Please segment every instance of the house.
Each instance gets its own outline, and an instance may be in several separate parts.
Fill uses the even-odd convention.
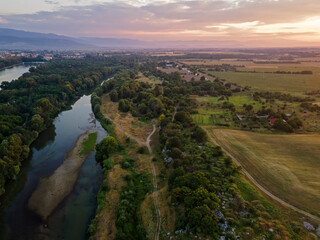
[[[271,118],[270,120],[269,118],[269,123],[271,126],[275,124],[273,123],[277,120],[279,119],[277,118]],[[283,122],[287,124],[286,120],[283,120]]]
[[[259,119],[268,119],[269,117],[269,115],[259,115],[261,116],[257,115],[255,116]]]

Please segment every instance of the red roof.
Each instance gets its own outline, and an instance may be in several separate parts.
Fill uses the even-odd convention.
[[[270,121],[269,122],[273,125],[274,123],[277,119],[278,118],[272,118],[268,120]]]
[[[277,119],[278,121],[278,118],[271,118],[270,120],[269,118],[269,122],[272,126]],[[285,120],[282,121],[286,124],[287,124],[287,121]]]

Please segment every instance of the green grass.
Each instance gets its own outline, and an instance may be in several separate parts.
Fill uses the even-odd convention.
[[[280,215],[277,213],[279,213],[277,209],[274,205],[261,195],[261,193],[244,179],[242,177],[238,177],[240,178],[237,178],[236,183],[240,191],[240,193],[243,199],[247,201],[251,201],[258,200],[263,206],[267,211],[267,212],[273,214],[271,215],[276,216]]]
[[[252,87],[253,90],[259,90],[276,91],[294,93],[302,93],[306,91],[310,91],[320,89],[320,83],[319,79],[320,77],[319,73],[319,69],[316,73],[315,70],[313,75],[287,74],[260,73],[252,73],[230,72],[207,72],[212,74],[221,79],[224,79],[230,82],[236,83],[243,87],[248,86]],[[307,70],[309,68],[302,68]]]
[[[226,100],[218,101],[219,97],[201,97],[197,98],[198,104],[199,102],[198,114],[192,115],[193,120],[200,125],[214,125],[227,126],[234,127],[234,122],[235,114],[230,111],[231,110],[221,108],[221,106]],[[245,94],[241,93],[229,97],[229,102],[234,103],[237,112],[243,112],[244,110],[243,105],[245,104],[249,105],[250,103],[253,107],[255,112],[262,108],[262,104],[258,102],[253,100],[253,98],[247,93]]]
[[[244,104],[251,105],[254,107],[254,110],[257,110],[261,108],[262,106],[262,104],[258,102],[253,100],[253,98],[249,95],[252,93],[246,93],[237,93],[230,97],[228,101],[234,104],[236,108],[237,111],[242,110]],[[200,104],[203,103],[207,102],[215,104],[222,104],[225,100],[218,101],[219,97],[200,97],[196,99]]]
[[[276,100],[273,102],[268,102],[264,99],[262,99],[263,104],[260,102],[253,100],[251,92],[244,92],[242,93],[237,93],[230,97],[229,98],[229,102],[235,104],[236,112],[240,114],[244,114],[244,110],[243,105],[245,104],[253,106],[253,111],[257,112],[262,109],[263,106],[268,109],[269,108],[275,112],[279,112],[295,114],[303,123],[303,131],[312,132],[320,132],[320,115],[315,112],[308,112],[307,114],[303,113],[303,109],[300,107],[300,103],[296,102],[287,102]],[[193,119],[197,124],[202,125],[220,125],[229,124],[230,127],[240,127],[233,121],[234,115],[235,117],[234,113],[231,113],[229,109],[225,109],[221,108],[222,103],[227,100],[218,101],[219,97],[198,97],[196,99],[199,104],[198,110],[197,114],[192,115]],[[316,99],[315,102],[320,102],[320,99]]]
[[[94,149],[95,147],[97,136],[97,132],[93,132],[95,133],[91,133],[87,136],[89,137],[85,139],[82,144],[82,150],[80,151],[80,155],[83,156],[90,154]]]
[[[320,134],[296,134],[284,135],[253,133],[252,132],[226,129],[212,129],[211,131],[221,146],[231,153],[257,181],[268,190],[277,196],[293,205],[315,214],[320,214],[320,205],[318,204],[320,200],[320,163],[319,159],[320,153]]]

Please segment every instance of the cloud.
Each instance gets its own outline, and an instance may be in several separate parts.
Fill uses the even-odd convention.
[[[0,17],[0,24],[4,23],[8,23],[7,20],[4,19]]]
[[[238,40],[244,42],[264,41],[276,42],[278,38],[284,40],[293,39],[307,41],[320,41],[320,5],[317,0],[283,0],[279,1],[271,0],[187,0],[180,1],[168,0],[151,1],[147,0],[53,0],[43,0],[48,3],[61,6],[55,11],[42,11],[31,14],[20,14],[2,15],[0,19],[1,25],[8,27],[32,31],[49,32],[68,35],[77,36],[120,37],[155,40]]]

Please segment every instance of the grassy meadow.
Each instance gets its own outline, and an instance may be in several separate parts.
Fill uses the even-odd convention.
[[[80,155],[82,156],[87,155],[94,150],[96,142],[97,136],[97,132],[93,132],[95,133],[91,133],[87,136],[89,137],[85,139],[82,144],[82,150],[80,151]]]
[[[264,134],[244,131],[225,129],[217,129],[211,128],[210,131],[219,143],[236,158],[237,158],[248,172],[262,185],[277,196],[293,205],[311,212],[320,215],[320,207],[319,203],[320,199],[320,135],[316,134],[295,135],[295,134],[286,135]]]

